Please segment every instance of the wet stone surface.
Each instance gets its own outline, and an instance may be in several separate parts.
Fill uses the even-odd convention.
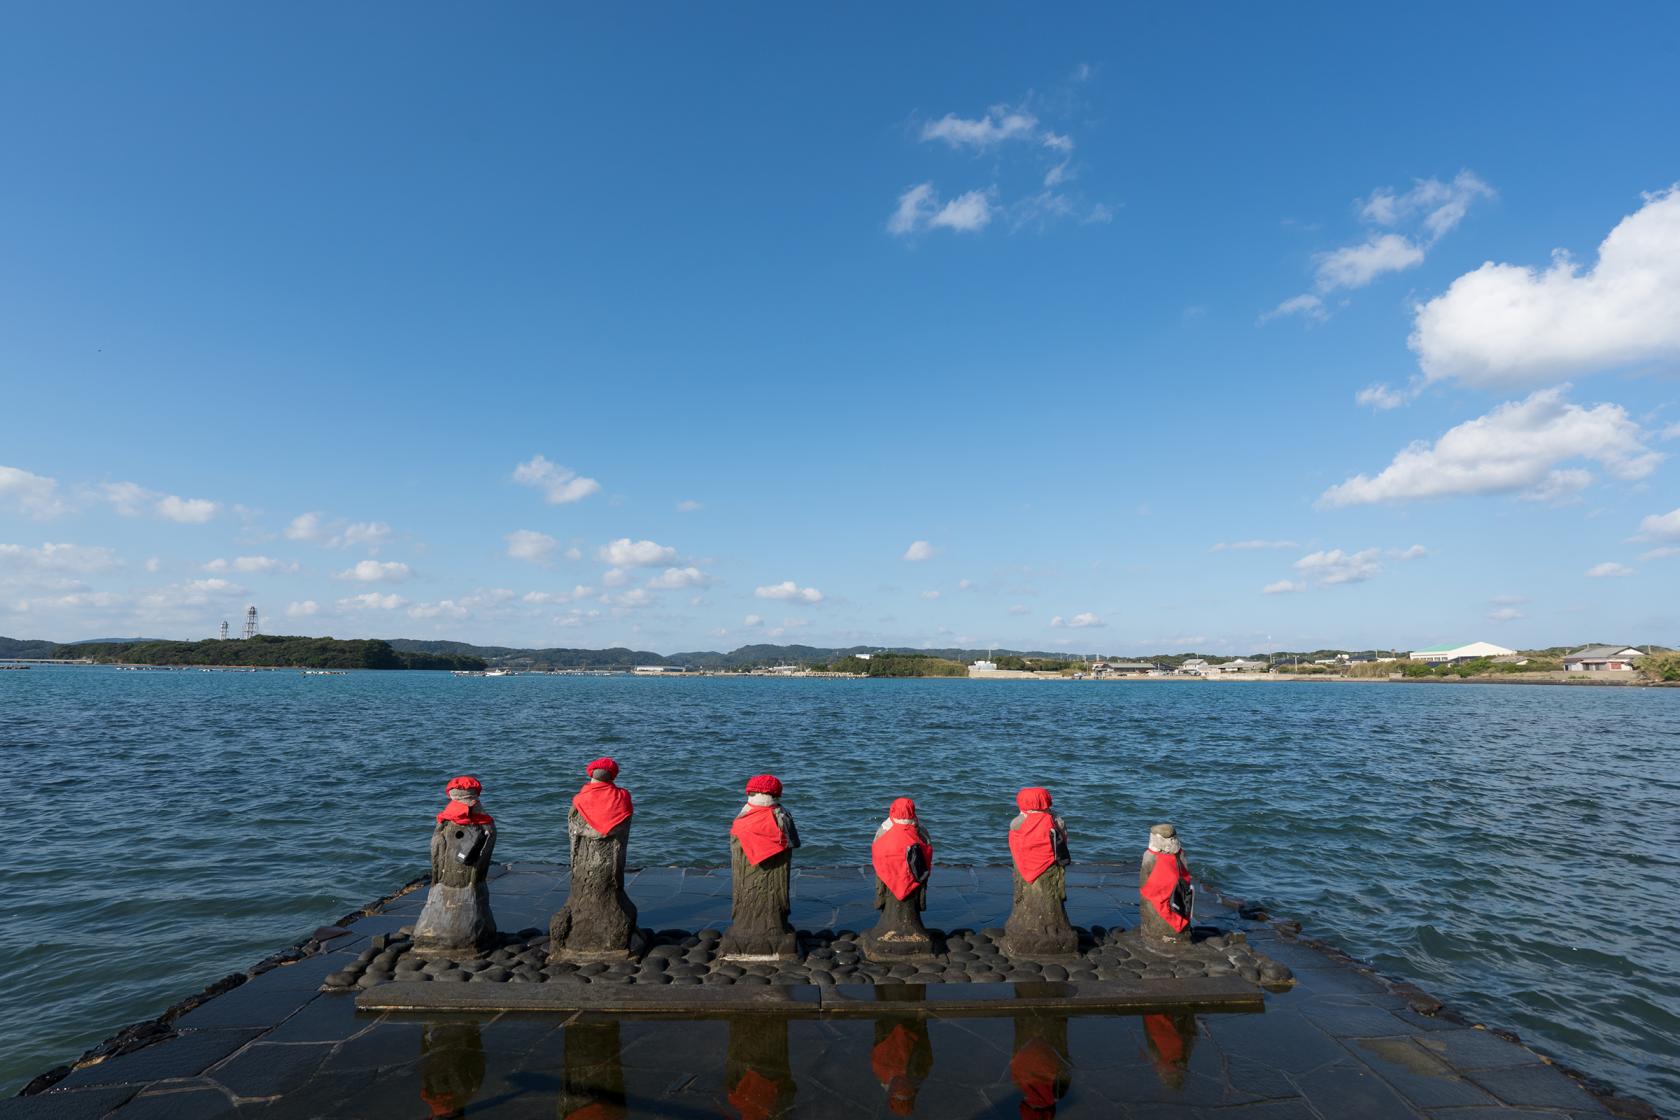
[[[596,1012],[443,1014],[357,1013],[354,1000],[368,974],[449,984],[825,984],[824,974],[886,994],[893,982],[966,984],[988,977],[1048,980],[1111,968],[1143,974],[1188,964],[1154,958],[1108,927],[1136,914],[1136,868],[1077,865],[1068,874],[1068,915],[1091,936],[1078,962],[1025,965],[995,953],[1011,900],[1008,868],[936,868],[927,921],[950,934],[935,979],[918,965],[887,966],[883,978],[857,959],[855,932],[873,921],[873,878],[860,868],[800,869],[793,882],[794,923],[813,932],[797,968],[717,963],[713,948],[730,915],[728,871],[653,869],[633,874],[627,887],[655,941],[642,960],[553,969],[530,958],[541,930],[566,897],[565,869],[547,865],[500,867],[490,886],[499,920],[522,933],[478,958],[419,958],[402,932],[419,914],[423,891],[396,899],[300,959],[262,973],[167,1023],[152,1044],[84,1065],[47,1091],[0,1101],[0,1118],[345,1118],[719,1116],[787,1117],[1230,1118],[1424,1117],[1433,1120],[1528,1120],[1609,1115],[1603,1101],[1533,1051],[1456,1017],[1428,998],[1235,910],[1218,922],[1246,938],[1198,946],[1198,953],[1229,953],[1233,945],[1292,970],[1294,985],[1265,989],[1263,1013],[1056,1014],[1055,1010],[954,1019],[884,1010],[876,1016],[818,1019],[756,1014],[625,1019]],[[351,987],[322,992],[324,980],[352,975]],[[1637,1102],[1619,1101],[1620,1115],[1639,1115]]]

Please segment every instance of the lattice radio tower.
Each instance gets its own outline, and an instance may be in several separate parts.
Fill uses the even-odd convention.
[[[219,631],[219,636],[221,640],[227,640],[229,636],[229,624],[227,620],[221,620]]]
[[[248,639],[254,637],[258,632],[258,612],[256,606],[252,605],[247,608],[242,638]]]

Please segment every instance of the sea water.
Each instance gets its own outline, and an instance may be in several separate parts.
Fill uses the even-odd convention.
[[[629,858],[640,865],[726,864],[728,826],[747,776],[770,771],[782,777],[809,863],[866,863],[870,836],[893,797],[914,796],[942,863],[1002,863],[1018,786],[1047,785],[1069,825],[1074,859],[1135,860],[1154,822],[1176,823],[1197,876],[1434,993],[1477,1020],[1516,1030],[1537,1047],[1670,1110],[1680,1110],[1680,951],[1672,924],[1680,906],[1680,690],[1480,685],[566,677],[457,678],[439,673],[148,672],[43,667],[0,675],[6,855],[0,862],[0,1087],[3,1091],[425,871],[431,822],[447,778],[468,771],[483,779],[502,860],[564,860],[566,806],[592,757],[616,756],[638,805]]]

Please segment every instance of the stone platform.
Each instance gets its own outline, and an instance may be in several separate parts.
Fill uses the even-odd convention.
[[[575,1120],[637,1116],[703,1117],[1199,1117],[1250,1120],[1351,1117],[1499,1120],[1649,1114],[1637,1100],[1594,1096],[1579,1081],[1516,1041],[1467,1022],[1425,995],[1293,935],[1293,923],[1269,924],[1252,911],[1215,913],[1212,923],[1294,973],[1292,988],[1263,991],[1237,974],[1154,980],[1239,985],[1262,1001],[1260,1013],[1230,1013],[1208,1006],[1127,1013],[1078,1006],[1083,984],[1143,984],[1143,976],[1088,981],[1034,978],[905,985],[894,975],[846,984],[682,984],[688,992],[787,994],[818,1005],[816,1016],[723,1010],[649,1019],[631,1009],[560,1011],[358,1011],[357,1000],[412,988],[471,1002],[480,990],[586,993],[627,1003],[632,993],[672,991],[661,983],[525,981],[496,981],[397,981],[323,993],[327,977],[350,971],[357,984],[419,914],[423,893],[413,891],[338,929],[328,929],[226,990],[127,1031],[59,1077],[40,1079],[25,1096],[0,1101],[0,1120],[22,1117],[197,1120],[212,1117],[497,1117]],[[670,932],[723,927],[730,911],[728,870],[647,869],[627,885],[645,925]],[[936,868],[927,923],[984,936],[1008,915],[1011,887],[1008,868]],[[873,880],[861,869],[800,869],[793,882],[794,923],[835,937],[872,922]],[[1109,943],[1136,915],[1136,867],[1079,865],[1068,874],[1069,917]],[[522,864],[503,869],[490,888],[503,928],[540,930],[566,895],[563,867]],[[927,1010],[939,1000],[991,999],[1006,990],[1011,998],[969,1016]],[[844,1014],[821,1014],[823,1000],[849,1001]]]

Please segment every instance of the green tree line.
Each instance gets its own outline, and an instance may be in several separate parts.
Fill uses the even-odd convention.
[[[54,656],[66,658],[87,658],[100,663],[258,667],[286,667],[331,669],[426,670],[484,669],[484,659],[468,655],[395,650],[387,641],[374,639],[342,640],[329,638],[259,635],[246,639],[208,640],[196,642],[154,641],[131,643],[88,643],[59,647]]]

